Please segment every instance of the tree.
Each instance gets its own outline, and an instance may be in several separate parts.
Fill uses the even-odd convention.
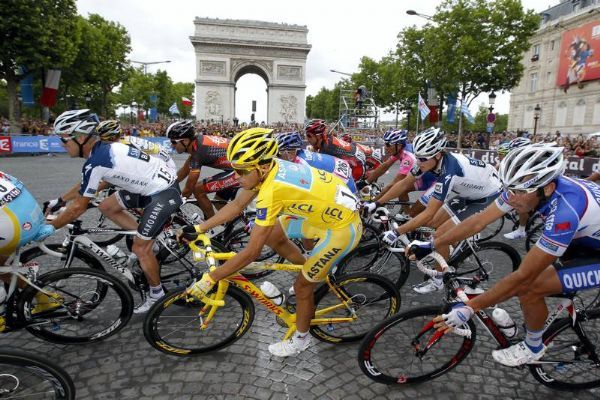
[[[15,72],[19,66],[24,66],[31,72],[43,73],[45,68],[63,68],[71,64],[77,53],[77,47],[79,36],[79,28],[76,17],[76,8],[74,0],[6,0],[0,8],[0,37],[4,39],[0,41],[0,79],[6,80],[8,97],[8,115],[12,125],[16,127],[15,114],[15,109],[17,98],[16,90],[18,78]]]
[[[186,106],[182,104],[182,97],[191,98],[192,100],[195,86],[194,83],[182,82],[177,82],[172,85],[171,92],[172,102],[177,102],[178,108],[181,114],[180,116],[183,118],[190,118],[191,114],[191,106]]]

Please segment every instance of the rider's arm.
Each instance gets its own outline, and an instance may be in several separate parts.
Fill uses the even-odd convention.
[[[367,172],[367,177],[366,179],[367,183],[371,183],[375,181],[387,171],[396,160],[392,158],[390,158],[383,163],[382,163],[375,169],[371,171]]]
[[[594,172],[593,174],[586,178],[586,180],[592,181],[595,182],[600,181],[600,172]]]
[[[62,227],[80,217],[87,209],[87,207],[91,199],[90,197],[85,197],[78,194],[76,198],[68,204],[67,208],[54,219],[50,224],[54,226],[57,229],[62,228]]]
[[[63,201],[67,202],[77,198],[80,186],[80,183],[77,183],[65,193],[60,196],[63,200]]]
[[[468,306],[472,307],[475,312],[484,308],[489,307],[502,302],[520,293],[525,288],[530,287],[539,275],[549,266],[555,261],[557,257],[545,252],[535,245],[527,254],[517,270],[505,277],[487,291],[466,303]]]
[[[443,202],[432,197],[429,201],[425,210],[409,221],[398,228],[397,231],[400,234],[404,234],[412,231],[418,228],[423,226],[427,226],[433,219],[438,210],[443,206]]]
[[[210,273],[212,279],[215,281],[222,279],[236,272],[246,266],[260,256],[262,249],[266,242],[269,235],[275,225],[267,226],[255,225],[251,232],[248,244],[245,248],[221,266],[214,271]]]
[[[196,169],[191,169],[189,172],[185,185],[185,186],[182,191],[182,196],[185,197],[190,197],[193,193],[194,188],[200,176],[200,169],[194,170]]]
[[[188,157],[182,166],[177,172],[177,181],[178,183],[182,181],[189,174],[190,170],[190,165],[189,167],[191,157]]]
[[[394,178],[392,182],[391,182],[383,188],[381,194],[378,196],[381,197],[388,191],[397,183],[404,179],[408,175],[401,174],[397,174]]]
[[[503,216],[505,212],[499,209],[495,202],[486,207],[482,212],[473,215],[463,221],[445,232],[439,235],[436,233],[434,237],[434,246],[443,246],[453,244],[481,232],[485,227]]]
[[[410,192],[416,182],[416,178],[410,173],[405,179],[403,179],[395,184],[384,194],[380,197],[377,201],[383,204],[406,193]]]
[[[214,227],[225,223],[232,220],[240,214],[256,196],[257,192],[244,189],[240,189],[238,194],[234,200],[226,204],[224,207],[217,211],[215,215],[206,221],[198,225],[199,231],[205,232]]]

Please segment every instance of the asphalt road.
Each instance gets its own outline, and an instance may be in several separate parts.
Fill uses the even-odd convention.
[[[432,382],[410,387],[390,387],[374,383],[363,375],[357,365],[357,345],[332,345],[314,341],[312,347],[297,357],[284,360],[270,357],[267,348],[268,344],[280,340],[284,333],[272,315],[257,305],[254,324],[248,334],[232,346],[212,354],[187,359],[171,357],[155,351],[145,340],[142,333],[142,317],[134,316],[127,327],[121,332],[107,341],[90,345],[64,346],[47,343],[23,331],[6,334],[0,338],[1,345],[30,350],[56,361],[70,373],[76,385],[79,399],[233,399],[246,398],[269,399],[476,399],[548,399],[566,395],[575,399],[599,399],[599,389],[570,394],[553,391],[538,383],[526,370],[506,368],[495,363],[490,354],[496,345],[483,329],[479,329],[478,341],[469,357],[457,368]],[[0,170],[19,177],[40,202],[54,198],[80,180],[82,160],[63,156],[51,157],[45,156],[0,158]],[[413,293],[410,286],[422,279],[419,273],[413,272],[408,283],[402,289],[402,310],[429,303],[438,304],[440,294],[420,296]],[[281,272],[267,278],[285,291],[293,281],[293,276]],[[504,306],[518,323],[522,322],[518,305],[513,299]],[[515,247],[524,255],[524,245],[518,242]],[[389,181],[393,175],[389,174],[382,180]],[[183,158],[176,157],[178,163],[182,164]]]

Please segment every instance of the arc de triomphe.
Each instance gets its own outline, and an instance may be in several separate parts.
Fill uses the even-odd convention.
[[[307,42],[308,28],[304,26],[245,20],[198,18],[194,19],[195,33],[190,39],[195,49],[196,61],[196,87],[195,91],[197,119],[232,120],[235,115],[235,85],[238,79],[247,73],[255,73],[262,77],[267,83],[268,110],[267,115],[268,123],[281,122],[290,122],[303,123],[305,110],[305,87],[306,59],[311,47]]]

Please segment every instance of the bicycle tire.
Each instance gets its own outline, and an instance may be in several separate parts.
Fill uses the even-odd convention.
[[[530,251],[531,249],[537,242],[539,238],[543,232],[544,228],[544,223],[538,223],[538,224],[529,229],[527,234],[525,243],[525,247],[527,251]]]
[[[382,276],[366,273],[356,273],[334,278],[336,287],[348,297],[356,300],[352,303],[354,313],[359,314],[358,320],[347,323],[339,323],[324,325],[312,325],[309,332],[322,342],[333,343],[355,342],[363,338],[374,325],[399,311],[401,303],[400,293],[391,281]],[[329,285],[322,285],[315,293],[315,305],[318,313],[320,304],[326,308],[339,304],[340,300],[330,289]],[[350,314],[348,309],[340,309],[336,315],[326,314],[324,318],[346,317]],[[374,316],[380,309],[382,316]],[[361,287],[357,288],[358,283]]]
[[[13,376],[17,373],[12,369],[16,366],[25,368],[23,374],[18,374],[17,378],[19,382],[14,382],[17,386],[12,393],[3,392],[3,388],[8,390],[13,389],[0,384],[0,396],[2,399],[25,398],[29,398],[26,392],[28,387],[23,388],[24,392],[19,391],[19,386],[29,381],[31,376],[35,376],[42,381],[48,382],[48,395],[57,400],[74,400],[76,397],[76,391],[73,381],[64,369],[49,360],[37,356],[27,352],[12,350],[2,350],[0,353],[0,373],[6,377],[5,383],[12,386],[10,376]],[[34,383],[36,396],[42,388],[40,383]]]
[[[594,365],[592,361],[586,358],[585,352],[586,348],[582,343],[572,327],[574,321],[569,317],[555,320],[543,334],[543,340],[547,348],[545,355],[540,359],[541,363],[528,365],[530,371],[534,378],[544,385],[556,390],[576,391],[600,387],[600,376],[598,372],[598,367]],[[587,318],[583,319],[578,318],[579,322],[585,325],[589,325],[590,321],[595,321],[595,328],[584,329],[588,335],[588,339],[596,339],[594,344],[596,353],[600,353],[600,337],[597,333],[600,326],[600,309],[585,311]],[[568,374],[570,372],[573,379],[581,379],[584,375],[584,368],[586,361],[595,379],[591,381],[587,381],[576,383],[561,380],[557,376],[562,373]],[[572,338],[567,338],[565,331],[573,334]],[[566,353],[561,357],[560,352]],[[564,358],[564,362],[558,361]],[[571,371],[571,365],[575,367]]]
[[[479,233],[479,237],[478,242],[484,242],[489,240],[493,238],[501,232],[505,224],[506,216],[501,217],[503,218],[499,218],[493,222],[485,228]],[[494,224],[499,221],[497,225]]]
[[[104,272],[85,268],[68,268],[47,273],[38,277],[35,284],[61,298],[58,302],[52,301],[45,303],[40,302],[36,297],[38,290],[32,286],[25,288],[19,296],[17,307],[18,319],[25,325],[27,330],[34,335],[50,342],[62,344],[78,344],[96,342],[114,335],[124,328],[131,317],[133,312],[133,298],[126,286],[118,279]],[[89,279],[94,279],[97,287],[103,287],[106,291],[101,295],[97,289],[90,292]],[[88,332],[84,334],[66,335],[71,330],[76,327],[87,328]],[[77,279],[81,280],[82,294],[76,293]],[[106,313],[116,314],[110,317],[109,325],[103,323]],[[57,307],[50,305],[52,303],[61,305]],[[38,306],[43,309],[36,312]]]
[[[410,274],[410,263],[402,253],[391,252],[384,247],[383,249],[375,243],[371,243],[363,246],[359,245],[343,258],[332,273],[336,276],[358,272],[365,272],[372,273],[386,277],[395,284],[396,288],[400,289],[404,285]]]
[[[474,345],[476,338],[476,326],[472,320],[468,321],[468,325],[471,330],[470,338],[447,333],[432,343],[426,354],[420,357],[417,351],[424,348],[436,333],[431,319],[443,313],[441,306],[430,306],[417,308],[393,315],[373,328],[364,338],[359,347],[358,354],[358,361],[361,371],[368,377],[377,383],[406,385],[432,380],[454,368],[467,357]],[[431,350],[436,351],[442,343],[450,343],[451,339],[456,348],[441,354],[445,359],[441,365],[439,363],[431,366],[428,371],[408,374],[406,371],[418,366],[427,366],[431,357]],[[400,354],[405,342],[407,350]],[[411,333],[397,332],[401,329]]]
[[[56,266],[60,268],[70,268],[73,266],[74,260],[78,260],[74,267],[79,268],[88,267],[95,270],[105,271],[105,268],[100,260],[85,250],[78,246],[75,250],[70,265],[66,265],[67,250],[59,244],[48,244],[45,246],[52,251],[62,253],[63,256],[59,258],[45,253],[43,250],[38,247],[29,248],[20,255],[20,262],[25,263],[30,262],[45,256],[50,257],[46,260],[38,261],[40,268],[44,268],[49,265]]]
[[[186,288],[182,288],[169,294],[153,305],[146,315],[143,325],[144,336],[151,346],[164,353],[181,357],[197,355],[218,350],[230,345],[242,337],[249,329],[254,319],[255,311],[253,302],[247,294],[237,287],[230,285],[224,299],[225,306],[219,308],[207,329],[200,330],[199,311],[205,304],[195,299],[189,303],[185,300],[192,297],[186,293]],[[174,333],[178,332],[165,321],[171,321],[180,315],[192,321],[182,327],[192,328],[190,333],[185,332],[183,337]],[[202,341],[209,335],[203,335],[207,332],[216,334],[213,343],[202,344]],[[231,312],[230,308],[239,305],[240,310]],[[160,333],[168,331],[168,336]],[[188,318],[183,313],[191,314]],[[223,328],[225,323],[230,324]],[[194,346],[189,345],[192,341]]]

